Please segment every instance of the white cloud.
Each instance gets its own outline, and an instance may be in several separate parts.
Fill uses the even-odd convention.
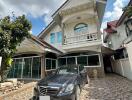
[[[128,3],[129,0],[115,0],[115,2],[113,4],[113,10],[111,11],[107,11],[104,16],[104,20],[106,20],[102,23],[101,32],[105,27],[106,29],[107,22],[115,20],[118,20],[122,14],[123,13],[122,9],[125,5],[123,4],[127,1]]]
[[[52,19],[51,16],[54,11],[63,3],[66,1],[64,0],[0,0],[0,16],[3,17],[9,15],[11,15],[12,12],[14,12],[16,16],[24,14],[30,14],[34,17],[36,18],[42,16],[44,16],[44,21],[48,24],[51,20]]]
[[[107,24],[107,21],[104,21],[101,26],[101,31],[103,34],[103,29],[105,29]]]
[[[105,13],[104,18],[108,18],[113,14],[109,11]]]

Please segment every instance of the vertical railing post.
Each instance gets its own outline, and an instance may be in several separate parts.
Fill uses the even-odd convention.
[[[84,34],[71,37],[65,38],[65,41],[68,41],[65,43],[66,45],[69,44],[80,42],[89,41],[94,41],[98,39],[98,33],[87,33],[89,34]]]
[[[0,69],[1,69],[2,57],[0,55]]]

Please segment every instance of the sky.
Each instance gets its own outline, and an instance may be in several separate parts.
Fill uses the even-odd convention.
[[[12,15],[12,12],[17,16],[24,14],[25,14],[29,21],[31,21],[32,25],[32,31],[31,29],[32,34],[37,36],[52,20],[52,19],[51,15],[67,0],[0,0],[0,17],[3,17],[8,15]],[[101,29],[102,31],[105,28],[108,21],[117,20],[121,15],[123,13],[122,8],[127,5],[130,0],[107,0],[107,4],[105,12]]]

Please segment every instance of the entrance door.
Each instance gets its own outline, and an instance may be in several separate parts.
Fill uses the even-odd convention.
[[[110,56],[104,56],[103,59],[104,65],[104,69],[106,73],[112,73],[113,72],[111,63],[110,58]]]

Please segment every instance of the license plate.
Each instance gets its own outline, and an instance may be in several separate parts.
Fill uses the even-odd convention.
[[[39,100],[50,100],[50,96],[41,96],[40,95]]]

